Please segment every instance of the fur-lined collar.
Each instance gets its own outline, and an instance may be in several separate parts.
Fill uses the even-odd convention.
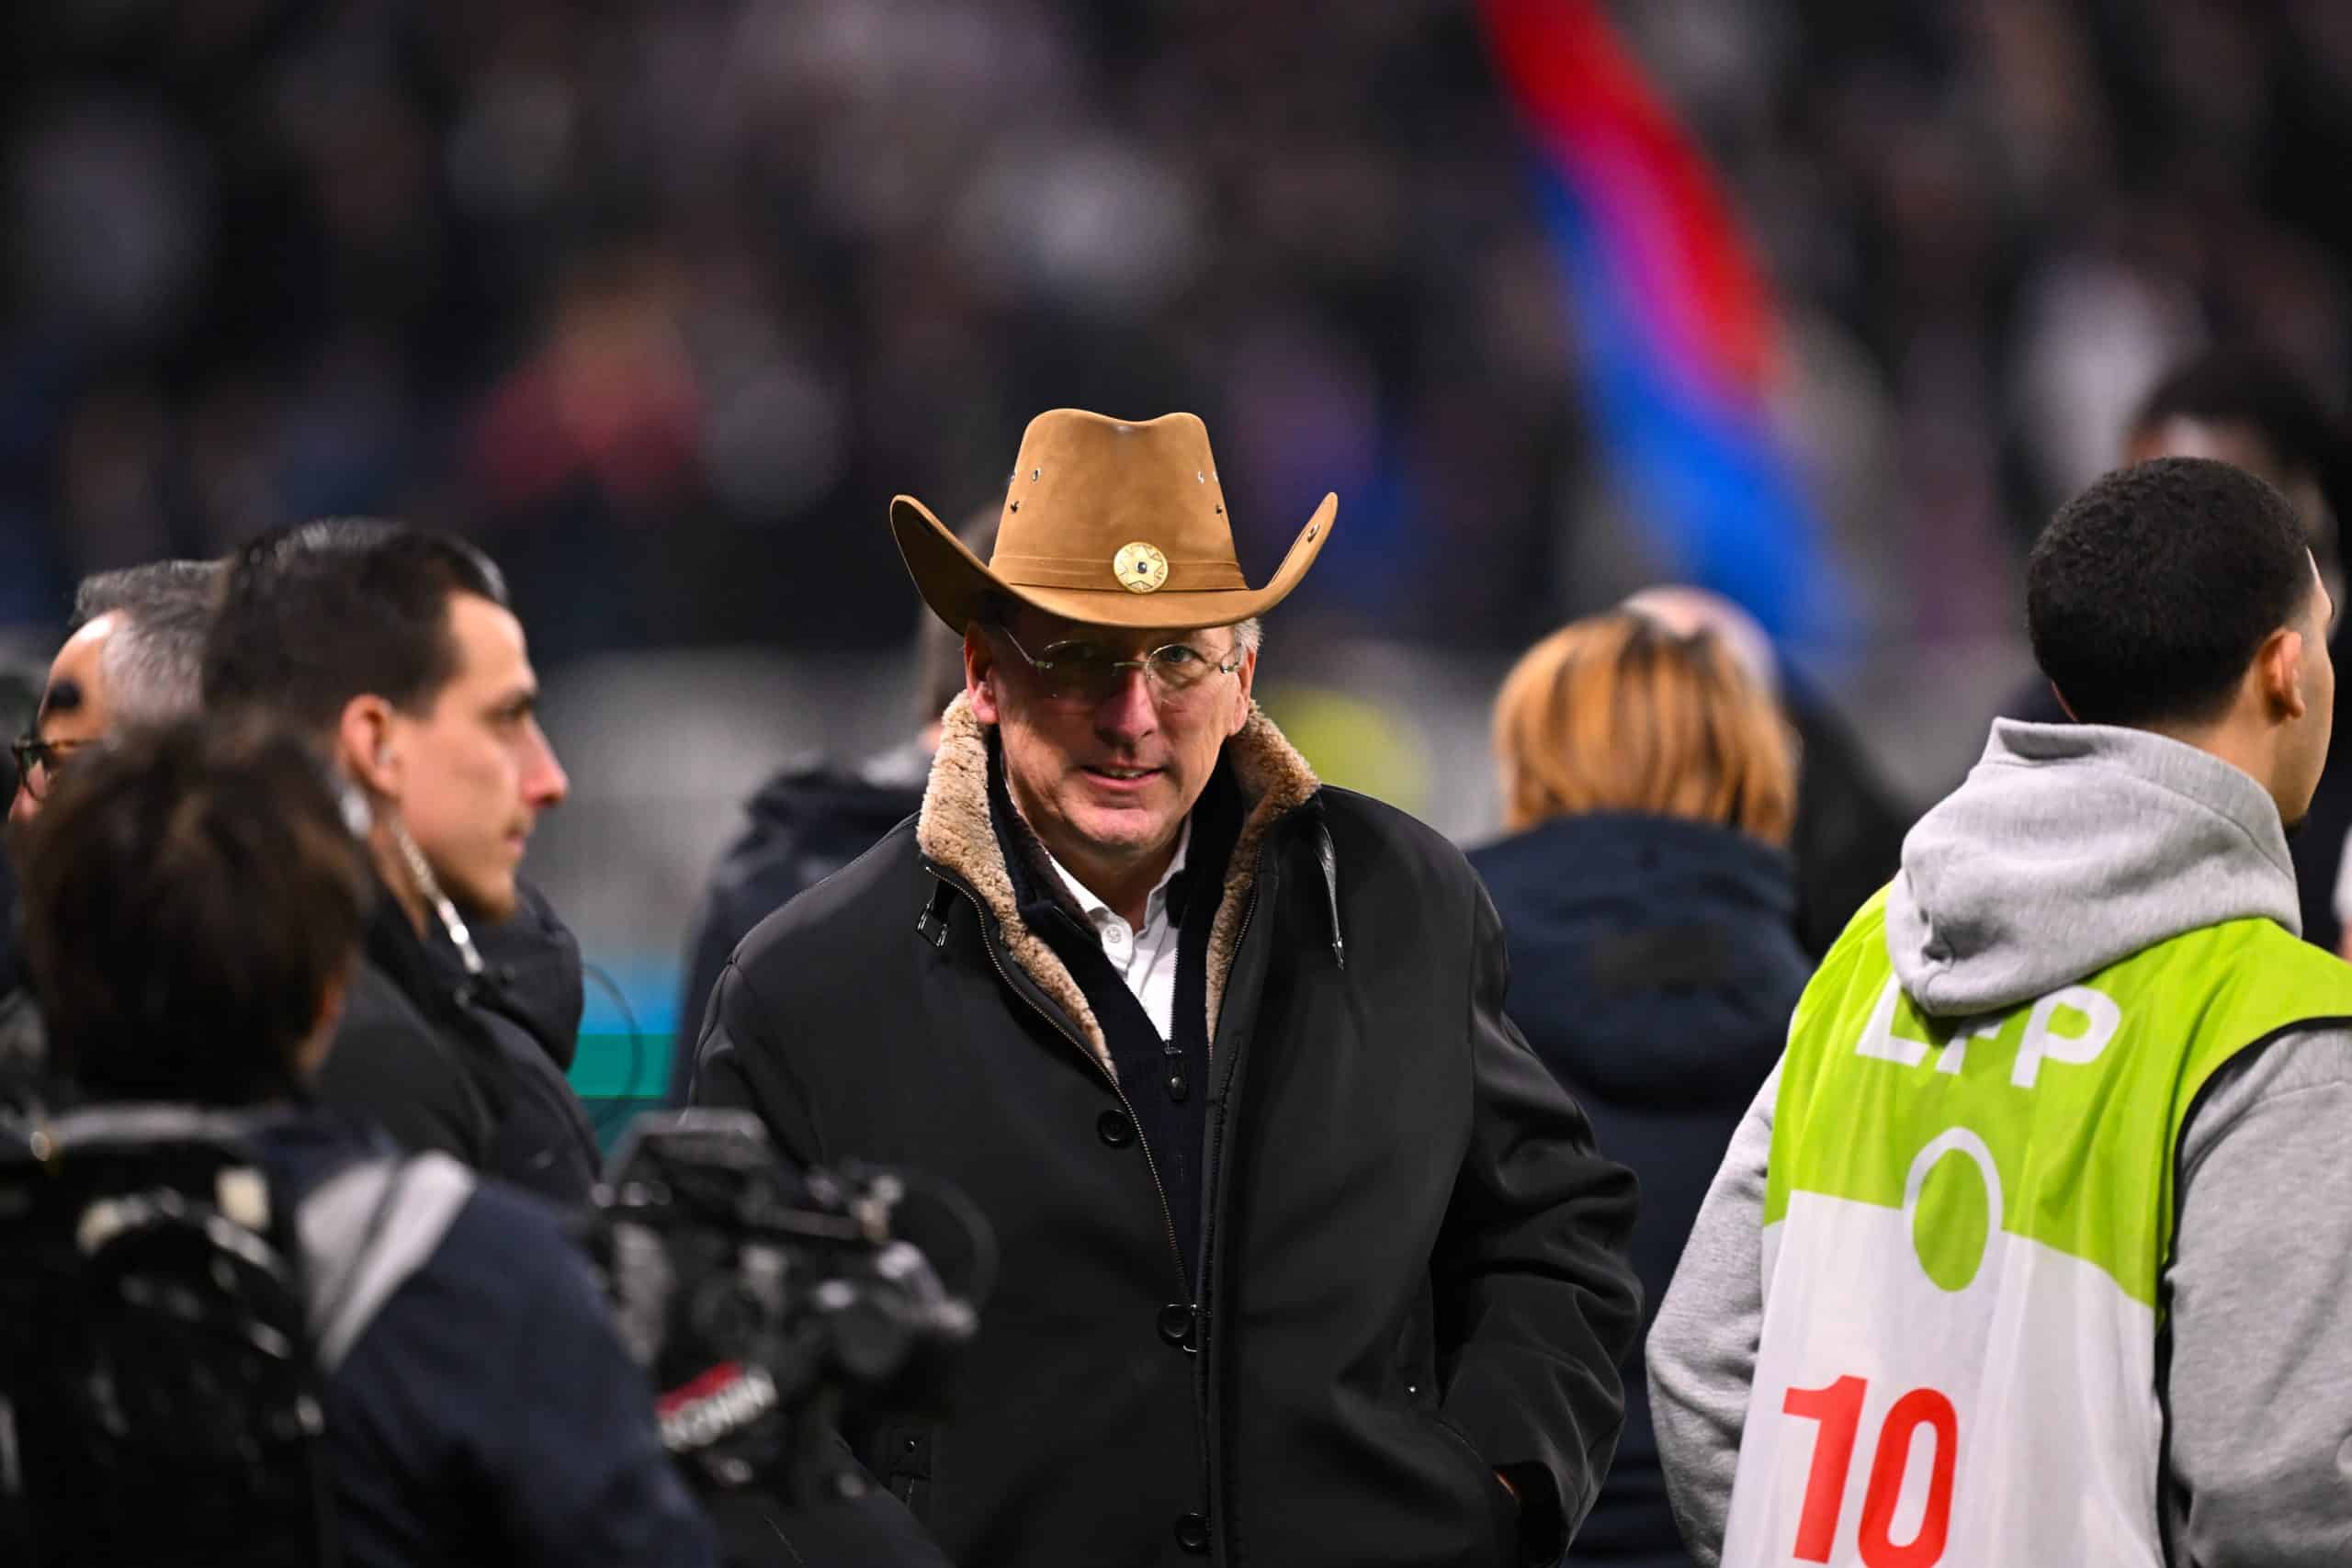
[[[1011,877],[989,813],[989,739],[986,728],[970,710],[968,696],[957,696],[946,711],[918,823],[918,847],[932,862],[967,882],[995,920],[1004,953],[1075,1022],[1089,1048],[1106,1070],[1115,1074],[1106,1037],[1075,978],[1050,945],[1018,917]],[[1226,867],[1224,886],[1207,952],[1207,1036],[1213,1041],[1255,874],[1258,851],[1273,824],[1311,798],[1320,784],[1306,762],[1255,705],[1244,728],[1226,743],[1222,756],[1242,795],[1247,812]]]

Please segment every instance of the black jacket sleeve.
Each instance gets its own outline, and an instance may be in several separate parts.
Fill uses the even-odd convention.
[[[670,1102],[679,1106],[688,1103],[698,1053],[695,1047],[708,1014],[718,982],[735,947],[749,931],[720,886],[707,890],[689,929],[683,981],[676,1015],[679,1047],[673,1055],[669,1089]]]
[[[797,1168],[826,1163],[829,1156],[811,1116],[807,1098],[784,1053],[771,1043],[783,1032],[744,967],[731,960],[718,974],[697,1046],[688,1099],[692,1105],[749,1109],[758,1113],[785,1159]]]
[[[371,965],[362,964],[355,975],[342,1022],[312,1088],[322,1102],[369,1117],[410,1151],[440,1150],[471,1167],[481,1167],[488,1150],[489,1115],[479,1090],[452,1050],[390,981]]]
[[[1624,1416],[1620,1366],[1634,1347],[1640,1318],[1640,1289],[1624,1256],[1636,1207],[1632,1172],[1597,1155],[1588,1119],[1538,1060],[1502,1010],[1508,970],[1498,916],[1481,888],[1475,893],[1469,1021],[1475,1108],[1470,1144],[1432,1265],[1440,1364],[1446,1390],[1442,1413],[1515,1487],[1521,1501],[1522,1554],[1526,1562],[1555,1562],[1580,1524],[1611,1462]]]

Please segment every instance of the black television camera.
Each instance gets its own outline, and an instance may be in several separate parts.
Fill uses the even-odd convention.
[[[318,1568],[337,1559],[325,1461],[317,1326],[334,1316],[352,1268],[320,1269],[291,1211],[275,1201],[248,1144],[252,1118],[171,1106],[93,1107],[0,1134],[0,1563],[15,1568],[135,1562],[153,1568],[236,1562],[253,1568]],[[777,1161],[757,1120],[743,1113],[692,1111],[639,1118],[615,1157],[594,1240],[607,1269],[624,1335],[654,1378],[663,1441],[707,1494],[762,1483],[801,1504],[849,1495],[856,1475],[831,1432],[851,1409],[922,1409],[936,1398],[946,1363],[977,1325],[973,1305],[993,1267],[986,1224],[960,1198],[885,1172],[791,1175]],[[931,1202],[947,1217],[944,1245],[968,1249],[970,1287],[957,1296],[896,1228],[902,1206]]]
[[[653,1378],[662,1441],[701,1487],[727,1491],[762,1483],[803,1506],[856,1495],[863,1483],[834,1435],[847,1414],[922,1414],[936,1408],[956,1350],[972,1337],[993,1270],[992,1238],[984,1218],[960,1195],[907,1174],[850,1167],[794,1174],[781,1163],[757,1118],[747,1111],[695,1110],[641,1114],[624,1135],[598,1194],[601,1216],[593,1248],[605,1270],[624,1338]],[[944,1224],[936,1236],[923,1227],[931,1253],[962,1254],[963,1289],[951,1292],[927,1255],[899,1235],[902,1211],[936,1209]]]
[[[132,1106],[73,1112],[30,1128],[0,1131],[0,1561],[21,1568],[124,1562],[178,1568],[232,1562],[256,1568],[308,1568],[334,1562],[332,1500],[323,1461],[319,1376],[307,1352],[307,1300],[294,1215],[274,1203],[236,1116],[176,1107]]]

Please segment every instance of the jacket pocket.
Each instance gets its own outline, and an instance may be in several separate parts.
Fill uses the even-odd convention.
[[[1473,1471],[1486,1503],[1494,1551],[1492,1561],[1498,1565],[1516,1565],[1519,1562],[1519,1502],[1469,1437],[1441,1412],[1425,1412],[1426,1421],[1442,1434],[1444,1441],[1458,1452]]]

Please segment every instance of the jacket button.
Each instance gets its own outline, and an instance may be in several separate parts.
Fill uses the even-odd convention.
[[[1163,1307],[1158,1315],[1157,1325],[1159,1335],[1170,1345],[1189,1348],[1193,1324],[1193,1313],[1190,1307],[1182,1303],[1171,1303]]]
[[[1103,1144],[1114,1148],[1123,1148],[1134,1143],[1136,1136],[1136,1129],[1133,1122],[1124,1111],[1107,1110],[1098,1117],[1097,1127],[1098,1136]]]
[[[1198,1512],[1186,1512],[1174,1522],[1174,1538],[1182,1551],[1193,1554],[1206,1554],[1210,1545],[1209,1521],[1204,1514]]]

